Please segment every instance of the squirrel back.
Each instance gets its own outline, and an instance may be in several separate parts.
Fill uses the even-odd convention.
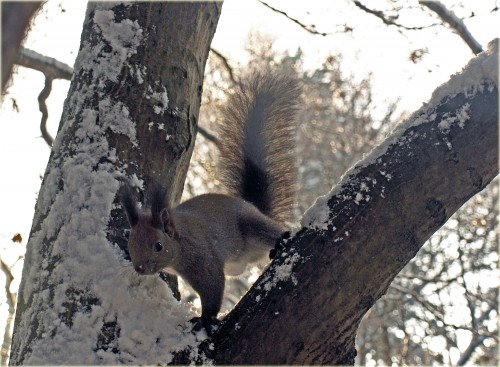
[[[281,223],[291,220],[297,193],[296,182],[296,154],[294,150],[297,126],[294,118],[300,101],[300,90],[298,80],[287,74],[261,74],[255,73],[241,82],[236,92],[229,97],[223,112],[223,121],[219,126],[220,148],[219,169],[221,182],[229,194],[240,198],[253,204],[264,214]]]

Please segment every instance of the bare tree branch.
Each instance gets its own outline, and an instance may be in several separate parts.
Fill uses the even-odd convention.
[[[47,98],[50,94],[52,87],[52,78],[46,74],[45,79],[45,83],[44,87],[38,97],[39,106],[39,110],[42,112],[42,116],[40,124],[40,128],[42,136],[45,141],[50,148],[52,146],[53,140],[52,136],[49,133],[46,125],[48,117],[48,109],[46,103]]]
[[[32,50],[21,47],[16,62],[16,64],[42,72],[44,75],[49,76],[53,79],[60,79],[71,80],[73,72],[73,68],[68,65],[53,58],[42,55]]]
[[[16,302],[15,294],[11,293],[10,288],[11,283],[14,279],[14,277],[12,273],[12,269],[2,260],[0,258],[0,268],[5,275],[6,279],[5,285],[5,289],[7,297],[9,308],[13,313]]]
[[[457,33],[470,48],[474,54],[478,54],[483,51],[483,48],[479,42],[474,38],[465,25],[463,21],[455,15],[452,11],[448,9],[439,1],[420,0],[419,3],[422,5],[427,7],[433,11],[446,23]]]
[[[459,359],[457,363],[457,366],[462,366],[466,364],[469,361],[473,354],[476,350],[476,348],[480,346],[487,338],[486,336],[480,336],[471,342],[467,348],[462,354]]]
[[[16,303],[16,294],[11,292],[10,287],[11,284],[14,279],[11,268],[0,258],[0,268],[5,275],[5,288],[7,300],[8,308],[8,315],[4,333],[3,338],[3,342],[1,346],[0,353],[0,365],[6,365],[8,360],[10,341],[11,343],[11,327],[14,320],[14,316]]]
[[[32,50],[21,47],[17,59],[16,64],[42,72],[45,76],[45,85],[38,97],[39,109],[42,113],[40,125],[41,135],[50,148],[52,146],[53,138],[49,133],[46,125],[48,117],[48,111],[46,101],[51,91],[53,79],[62,79],[71,80],[73,72],[73,68],[53,58],[42,55]]]
[[[298,20],[290,16],[285,12],[275,8],[266,3],[261,0],[258,1],[265,6],[273,11],[283,15],[287,18],[301,27],[308,32],[312,34],[318,35],[325,36],[333,34],[333,33],[320,32],[315,29],[314,25],[310,26],[311,25],[306,25],[301,22]],[[348,27],[347,25],[343,25],[344,30],[343,31],[345,32],[352,31],[352,28]]]
[[[420,30],[432,27],[437,25],[439,24],[432,24],[427,26],[411,27],[406,26],[402,24],[398,23],[393,19],[389,17],[386,16],[383,11],[375,10],[371,9],[364,5],[359,1],[353,1],[354,5],[355,5],[362,10],[379,18],[384,24],[389,25],[387,26],[393,25],[406,30]]]
[[[214,135],[199,125],[198,126],[198,132],[203,136],[209,141],[216,145],[218,148],[219,143],[219,139]]]

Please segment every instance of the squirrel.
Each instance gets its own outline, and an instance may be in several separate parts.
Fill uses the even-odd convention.
[[[174,207],[170,207],[163,189],[157,188],[150,193],[150,210],[139,209],[130,188],[123,190],[121,201],[131,227],[128,242],[128,248],[135,271],[141,275],[155,274],[164,271],[179,275],[192,286],[201,299],[202,309],[201,322],[208,331],[208,326],[218,322],[217,316],[221,307],[225,283],[225,275],[233,276],[242,274],[248,264],[261,261],[286,233],[286,221],[291,219],[296,197],[296,160],[294,151],[296,130],[295,116],[301,93],[297,79],[287,74],[269,75],[253,74],[241,82],[234,94],[230,95],[223,113],[223,121],[219,128],[219,170],[220,180],[226,189],[226,194],[209,193],[194,197]]]

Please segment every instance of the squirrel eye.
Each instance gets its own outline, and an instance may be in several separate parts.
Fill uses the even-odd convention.
[[[155,243],[153,248],[155,252],[160,252],[162,251],[164,247],[162,243],[160,242],[156,242],[158,243]]]

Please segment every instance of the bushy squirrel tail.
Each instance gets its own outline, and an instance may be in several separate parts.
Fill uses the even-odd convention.
[[[297,79],[287,74],[260,74],[256,73],[243,80],[234,94],[230,95],[223,113],[224,119],[219,129],[220,145],[220,156],[219,169],[221,181],[230,195],[237,196],[252,203],[261,211],[273,219],[281,223],[292,219],[297,192],[296,177],[297,177],[295,144],[297,127],[295,117],[299,104],[301,91]]]

